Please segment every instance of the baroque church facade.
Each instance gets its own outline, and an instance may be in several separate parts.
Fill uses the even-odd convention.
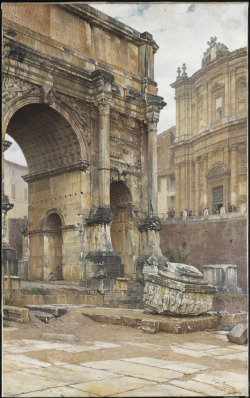
[[[243,48],[230,52],[226,46],[218,42],[216,37],[212,37],[208,43],[208,48],[203,56],[201,69],[188,78],[186,71],[186,65],[182,64],[182,69],[178,68],[176,81],[170,85],[175,89],[176,109],[176,130],[171,128],[158,136],[158,185],[159,213],[167,212],[168,207],[174,206],[176,216],[180,215],[183,210],[192,210],[192,215],[200,215],[206,207],[212,212],[219,211],[223,205],[227,212],[228,204],[239,212],[241,205],[247,204],[247,49]],[[161,153],[165,139],[165,145],[170,145],[168,150],[170,153],[169,162],[164,161]],[[167,191],[169,179],[172,179],[172,191]],[[166,188],[165,197],[162,191],[162,187]]]

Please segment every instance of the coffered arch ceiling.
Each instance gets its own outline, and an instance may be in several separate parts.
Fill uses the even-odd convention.
[[[39,173],[69,165],[81,160],[81,151],[80,144],[76,135],[68,121],[58,112],[46,104],[30,104],[21,108],[14,114],[9,123],[7,130],[7,134],[15,140],[21,148],[26,159],[29,173]]]

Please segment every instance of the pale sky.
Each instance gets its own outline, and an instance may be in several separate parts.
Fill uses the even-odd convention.
[[[163,97],[167,105],[161,112],[158,127],[158,135],[175,124],[175,110],[174,89],[169,86],[176,80],[178,66],[179,68],[185,62],[187,75],[191,76],[201,68],[203,54],[208,47],[207,43],[211,36],[217,36],[217,41],[225,44],[230,51],[247,46],[248,34],[247,30],[248,22],[248,2],[214,2],[208,3],[196,2],[192,3],[184,2],[139,2],[135,3],[117,2],[90,2],[91,6],[97,9],[142,33],[146,31],[152,34],[155,41],[160,48],[155,55],[155,75],[154,79],[158,85],[158,95]],[[13,144],[5,153],[5,158],[20,164],[27,164],[17,144]],[[7,136],[7,140],[13,140]]]

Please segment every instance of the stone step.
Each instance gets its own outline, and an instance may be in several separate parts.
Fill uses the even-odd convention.
[[[57,307],[59,306],[53,305],[26,305],[25,307],[29,309],[29,310],[45,312],[45,313],[49,313],[57,317],[58,317],[65,314],[67,312],[67,308],[63,306]]]
[[[11,306],[4,305],[3,308],[3,319],[8,321],[12,321],[16,322],[21,323],[29,322],[29,310],[26,308]]]

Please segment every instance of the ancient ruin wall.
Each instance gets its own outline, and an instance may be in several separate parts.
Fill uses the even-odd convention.
[[[202,266],[208,264],[225,264],[229,263],[238,265],[238,286],[242,288],[245,294],[247,291],[247,219],[236,219],[234,220],[204,221],[185,222],[179,221],[172,223],[166,222],[160,234],[160,246],[164,255],[168,256],[170,261],[179,261],[189,265],[193,265],[197,267],[203,272]]]

